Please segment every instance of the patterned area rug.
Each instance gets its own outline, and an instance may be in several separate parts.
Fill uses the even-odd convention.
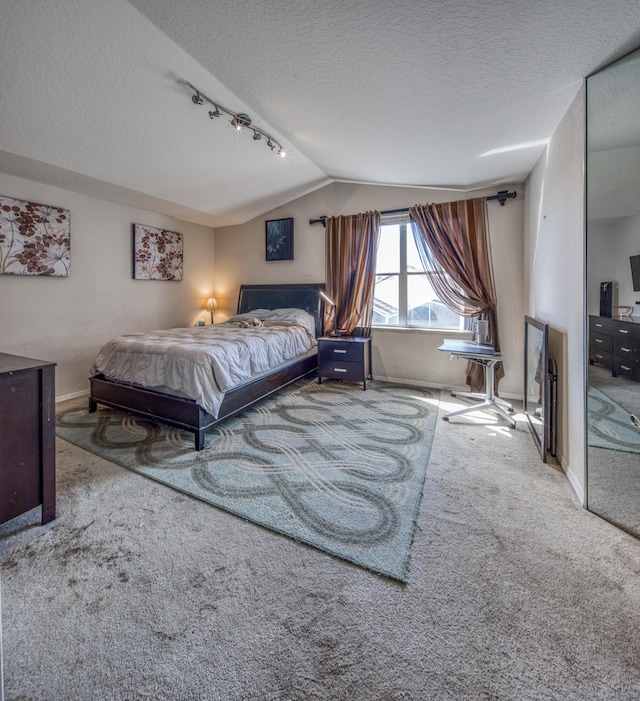
[[[606,395],[592,386],[588,392],[588,446],[635,453],[640,453],[640,427],[634,426],[630,418],[631,414]]]
[[[57,436],[109,460],[256,523],[393,579],[406,582],[410,551],[438,410],[439,392],[379,382],[369,384],[366,391],[353,385],[307,381],[293,384],[290,388],[207,431],[205,450],[195,452],[191,433],[138,419],[104,408],[91,415],[84,406],[64,410],[57,415]]]

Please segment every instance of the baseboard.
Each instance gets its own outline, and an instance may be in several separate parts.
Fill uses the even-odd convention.
[[[578,498],[581,505],[586,507],[585,498],[584,488],[581,481],[577,477],[573,471],[570,466],[565,465],[564,461],[561,461],[561,465],[570,484],[575,493]]]
[[[59,396],[56,397],[56,403],[60,403],[68,400],[73,399],[80,397],[89,395],[89,389],[84,390]]]
[[[385,377],[374,374],[374,378],[382,381],[405,385],[456,392],[469,392],[469,385],[459,386],[453,386],[449,384],[444,384],[403,378]],[[517,393],[500,393],[498,396],[503,399],[522,401],[522,395]]]
[[[463,386],[453,387],[450,385],[403,378],[385,377],[377,375],[374,375],[374,380],[376,379],[381,381],[410,386],[432,389],[445,390],[455,392],[461,392],[469,390],[468,386]]]

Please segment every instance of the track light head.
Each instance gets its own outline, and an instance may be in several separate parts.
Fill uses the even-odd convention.
[[[281,147],[279,147],[278,152],[278,156],[284,159],[286,156],[287,155],[285,150]]]
[[[253,139],[254,140],[259,140],[263,137],[262,136],[259,132],[254,130]]]
[[[241,131],[243,127],[249,127],[251,124],[251,119],[247,114],[243,113],[237,113],[230,121],[231,125],[238,131]]]
[[[192,96],[192,100],[194,104],[198,105],[202,105],[203,103],[203,99],[198,91],[196,91],[196,93]]]
[[[221,112],[220,111],[216,105],[214,105],[214,110],[210,110],[208,114],[209,114],[210,119],[213,119],[221,116]]]

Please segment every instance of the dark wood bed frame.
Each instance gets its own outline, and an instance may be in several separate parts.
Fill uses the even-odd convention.
[[[217,419],[210,415],[193,400],[108,379],[101,375],[90,377],[89,412],[95,412],[98,404],[104,405],[195,433],[195,450],[202,450],[205,443],[205,432],[209,428],[317,369],[317,352],[292,360],[273,372],[228,391],[225,395]],[[237,313],[245,313],[257,309],[300,308],[310,313],[316,321],[316,337],[323,334],[324,306],[319,290],[324,290],[324,283],[307,284],[265,285],[242,285],[239,294]]]

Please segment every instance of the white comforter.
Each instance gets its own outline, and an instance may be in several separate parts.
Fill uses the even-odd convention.
[[[257,310],[220,324],[201,327],[180,328],[125,335],[113,339],[104,345],[91,367],[92,374],[104,374],[107,378],[151,388],[162,388],[193,399],[211,415],[217,417],[225,392],[252,377],[306,352],[315,346],[316,342],[312,316],[300,310]],[[241,328],[238,323],[244,316],[264,319],[264,327]]]

